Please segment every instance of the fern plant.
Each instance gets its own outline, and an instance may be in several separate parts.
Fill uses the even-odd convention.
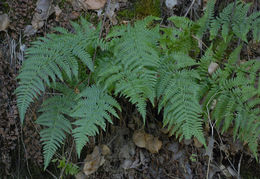
[[[39,111],[41,114],[35,122],[45,127],[41,130],[40,135],[43,142],[44,166],[46,170],[46,168],[50,162],[53,156],[57,150],[62,144],[66,138],[66,134],[72,134],[76,144],[76,150],[79,157],[82,149],[89,140],[88,139],[89,136],[95,136],[99,131],[98,127],[101,127],[104,131],[106,126],[106,121],[113,123],[110,114],[118,118],[119,118],[114,108],[120,109],[120,107],[116,101],[110,96],[105,93],[101,88],[94,86],[82,88],[82,91],[78,94],[75,93],[73,89],[69,88],[63,84],[57,83],[54,88],[57,92],[60,91],[61,93],[52,97],[51,97],[44,101]],[[73,117],[73,121],[69,120]]]
[[[88,137],[97,135],[100,128],[105,130],[106,122],[112,123],[112,116],[118,118],[116,111],[121,109],[118,103],[111,95],[126,97],[130,102],[136,106],[145,123],[147,103],[158,104],[158,111],[163,113],[163,124],[180,139],[189,139],[195,137],[206,146],[203,127],[210,117],[222,132],[226,132],[229,128],[233,128],[234,138],[242,141],[247,144],[257,159],[257,148],[260,132],[260,105],[259,60],[250,60],[242,63],[239,59],[242,45],[238,42],[237,48],[233,49],[233,42],[239,37],[246,42],[248,34],[251,30],[255,40],[259,40],[259,13],[247,14],[249,5],[240,2],[236,4],[232,3],[225,8],[218,17],[214,18],[214,0],[208,2],[208,9],[203,17],[195,22],[183,17],[174,16],[168,19],[174,25],[170,27],[160,27],[156,23],[157,17],[149,17],[126,26],[117,26],[103,39],[99,37],[100,31],[100,24],[96,29],[82,17],[79,24],[71,22],[75,32],[71,33],[62,28],[55,28],[60,34],[50,34],[45,38],[41,38],[37,41],[27,50],[26,59],[18,77],[19,85],[16,90],[17,100],[21,122],[23,123],[26,112],[31,103],[35,101],[48,88],[56,92],[42,102],[37,121],[43,128],[40,133],[43,145],[44,163],[45,170],[58,148],[64,143],[67,135],[72,135],[75,141],[77,154],[80,155],[82,149],[88,141]],[[206,33],[210,33],[211,41],[207,49],[200,47],[201,41]],[[219,67],[215,72],[209,74],[208,67],[213,62],[218,63]],[[95,63],[91,62],[95,50],[96,58]],[[211,107],[209,112],[207,106]]]
[[[51,82],[54,82],[58,79],[63,81],[63,77],[62,73],[65,73],[71,80],[72,76],[78,77],[78,67],[79,63],[85,64],[89,70],[94,71],[94,66],[91,57],[90,51],[97,46],[104,47],[104,44],[99,39],[99,31],[100,27],[94,29],[91,24],[82,18],[81,19],[81,24],[71,23],[75,30],[75,33],[69,33],[66,29],[60,28],[55,29],[62,34],[59,35],[55,34],[50,34],[45,38],[41,38],[37,41],[33,42],[33,46],[28,49],[26,53],[26,60],[17,78],[19,81],[19,85],[16,90],[17,100],[21,122],[23,123],[25,114],[29,106],[39,95],[45,91],[45,85],[49,86]]]
[[[27,60],[25,61],[18,77],[19,81],[19,86],[16,90],[18,107],[20,115],[21,123],[23,123],[25,114],[30,104],[48,87],[56,91],[57,93],[44,101],[39,111],[40,115],[36,122],[44,127],[40,132],[41,140],[43,144],[44,164],[45,170],[55,153],[65,140],[67,134],[72,134],[76,143],[76,149],[79,157],[83,147],[88,140],[88,136],[95,136],[98,132],[98,126],[105,130],[105,121],[113,122],[110,115],[118,117],[114,108],[121,109],[115,100],[99,87],[95,86],[90,87],[82,83],[88,76],[80,74],[82,70],[82,64],[86,66],[90,71],[94,71],[94,65],[92,61],[92,56],[91,52],[97,47],[105,48],[104,42],[99,39],[99,31],[100,27],[95,28],[82,17],[80,24],[71,22],[76,33],[70,33],[66,30],[62,28],[55,28],[61,34],[51,34],[44,38],[40,38],[39,41],[34,42],[32,47],[27,50]]]
[[[210,77],[205,85],[206,90],[201,93],[205,95],[203,106],[205,111],[208,104],[213,108],[211,116],[216,122],[217,127],[222,128],[222,133],[228,130],[232,125],[233,129],[234,127],[233,134],[234,139],[239,139],[249,146],[255,157],[257,157],[257,149],[260,132],[260,122],[259,118],[260,112],[259,107],[260,103],[259,96],[259,86],[255,88],[255,86],[259,77],[260,62],[256,60],[251,60],[242,64],[238,65],[237,63],[240,53],[241,47],[238,47],[231,53],[227,63],[225,64],[224,68],[220,69],[220,68]],[[212,58],[204,57],[200,68],[203,72],[203,67],[207,61],[209,65]],[[215,104],[213,104],[215,99]],[[250,72],[247,70],[250,69]]]

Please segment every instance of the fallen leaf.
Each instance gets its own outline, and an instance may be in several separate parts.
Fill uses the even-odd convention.
[[[148,139],[147,137],[146,144],[146,149],[148,149],[150,153],[158,153],[161,148],[162,144],[162,141],[159,140],[158,137],[154,137],[151,135],[150,134]]]
[[[162,146],[162,141],[159,140],[158,137],[154,137],[153,135],[145,133],[146,132],[140,131],[135,131],[135,133],[133,135],[133,140],[136,146],[140,147],[141,148],[145,148],[151,153],[158,153]]]
[[[10,20],[7,14],[3,14],[1,15],[0,16],[0,31],[6,31],[6,30],[8,27],[10,23]]]
[[[98,168],[104,164],[105,160],[103,155],[102,154],[102,149],[101,149],[97,146],[96,146],[91,154],[87,155],[85,161],[84,168],[83,166],[83,171],[85,175],[89,175],[97,171]]]
[[[86,5],[87,3],[88,9],[90,9],[95,10],[103,8],[107,0],[85,0]]]
[[[69,15],[69,19],[72,20],[76,20],[80,15],[80,13],[75,11],[72,11],[71,15],[70,13]]]
[[[107,0],[70,0],[70,1],[72,5],[74,10],[78,10],[82,9],[87,10],[97,10],[103,8]]]
[[[140,131],[135,131],[133,135],[133,140],[136,146],[140,147],[141,148],[145,148],[146,144],[145,137],[146,134],[144,132]]]
[[[55,14],[56,18],[55,18],[57,22],[59,19],[60,15],[62,12],[62,11],[58,5],[54,7]]]
[[[213,62],[211,62],[208,68],[208,72],[210,75],[214,73],[219,66],[217,63]]]
[[[111,154],[111,152],[110,148],[106,145],[103,145],[101,146],[102,150],[102,155],[105,155],[103,156]]]
[[[193,139],[195,147],[197,148],[201,148],[203,145],[201,142],[200,143],[196,137],[193,138]]]
[[[83,172],[79,172],[75,177],[75,179],[87,179],[87,177]]]

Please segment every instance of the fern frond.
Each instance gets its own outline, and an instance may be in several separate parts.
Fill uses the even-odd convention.
[[[73,96],[66,96],[60,95],[62,96],[56,96],[49,98],[45,100],[41,107],[42,108],[38,111],[42,113],[38,118],[36,122],[37,123],[45,127],[45,128],[40,131],[41,140],[43,144],[44,165],[44,169],[46,169],[51,159],[57,150],[61,145],[65,139],[66,135],[65,133],[70,133],[72,128],[71,125],[70,121],[65,118],[64,114],[68,114],[67,113],[74,104],[73,100]]]
[[[108,62],[106,66],[100,66],[98,70],[99,83],[105,85],[106,88],[111,88],[113,86],[116,94],[119,94],[128,98],[132,104],[136,105],[144,120],[146,115],[146,100],[149,99],[153,103],[154,98],[155,96],[154,89],[156,82],[156,76],[157,70],[159,63],[159,59],[158,52],[156,48],[157,42],[159,38],[159,27],[154,27],[149,28],[148,26],[154,19],[154,17],[148,17],[142,21],[137,21],[133,26],[127,25],[129,26],[117,29],[110,34],[109,38],[113,37],[117,37],[116,42],[111,50],[113,50],[113,62]]]
[[[249,18],[249,22],[251,22],[251,26],[253,35],[253,39],[257,41],[258,43],[260,40],[260,12],[258,11],[259,12],[255,12],[251,14]]]
[[[205,140],[202,127],[203,123],[201,116],[202,111],[201,107],[199,103],[199,95],[200,85],[197,83],[200,78],[199,74],[196,71],[188,69],[192,66],[198,64],[192,58],[187,55],[183,54],[172,54],[174,55],[169,55],[163,59],[161,65],[165,68],[160,68],[159,77],[157,81],[156,90],[156,95],[159,100],[158,110],[161,111],[163,108],[163,115],[164,117],[163,122],[164,126],[167,126],[171,133],[181,138],[189,139],[193,136],[197,137],[199,141],[205,144]]]
[[[197,33],[198,38],[200,38],[201,39],[206,30],[210,28],[210,25],[214,18],[214,9],[216,1],[217,0],[210,0],[206,2],[208,3],[207,4],[206,6],[204,15],[199,19],[197,23],[198,23],[200,27]]]
[[[39,40],[33,43],[32,47],[29,48],[26,52],[26,60],[23,65],[20,73],[17,78],[19,81],[19,85],[16,91],[18,108],[21,121],[23,124],[24,117],[28,107],[41,93],[45,91],[45,85],[49,86],[51,82],[55,82],[58,78],[63,82],[63,77],[62,73],[65,73],[70,79],[74,76],[77,77],[78,73],[78,60],[87,66],[90,70],[94,71],[94,66],[92,61],[91,56],[86,49],[93,48],[93,46],[99,38],[99,29],[94,30],[88,22],[81,17],[81,24],[72,23],[76,33],[69,33],[65,30],[61,28],[56,29],[61,33],[60,35],[54,34],[47,35],[47,38],[39,38]]]
[[[194,72],[190,71],[190,72],[183,70],[174,74],[170,74],[164,75],[167,79],[160,79],[166,86],[164,91],[160,90],[158,95],[162,96],[159,102],[159,111],[164,106],[164,118],[163,122],[164,126],[168,125],[168,128],[173,135],[175,132],[178,137],[179,135],[181,140],[184,136],[184,139],[189,139],[193,136],[197,137],[201,143],[205,144],[205,140],[202,127],[203,123],[201,116],[202,111],[198,99],[199,85],[194,81],[194,77],[199,75]],[[169,75],[171,77],[169,80]],[[159,94],[161,93],[164,95]]]
[[[220,12],[219,17],[215,18],[217,19],[212,20],[210,30],[210,38],[211,40],[215,39],[217,35],[219,30],[222,29],[221,32],[223,38],[226,42],[228,36],[230,32],[234,33],[237,37],[246,42],[247,42],[247,34],[251,31],[253,32],[253,36],[255,40],[259,40],[260,39],[259,28],[260,27],[259,12],[254,13],[250,16],[248,17],[247,15],[249,8],[251,4],[239,2],[235,2],[237,3],[231,3]]]
[[[81,92],[78,96],[79,100],[72,110],[70,116],[77,119],[73,124],[77,127],[72,130],[72,133],[76,143],[76,150],[79,157],[82,149],[89,140],[88,137],[90,136],[94,136],[99,132],[98,127],[101,127],[104,131],[106,125],[105,121],[112,123],[111,117],[109,113],[118,118],[119,118],[114,108],[121,110],[120,106],[114,99],[99,88],[95,86],[91,86],[93,87],[88,87]]]
[[[168,52],[170,54],[174,52],[179,52],[187,54],[191,51],[195,53],[199,51],[197,40],[192,36],[195,35],[199,29],[199,25],[196,23],[185,17],[173,16],[167,19],[170,21],[174,24],[174,27],[170,28],[164,28],[161,30],[165,33],[161,36],[160,42],[160,46],[161,44],[164,48],[164,51]]]

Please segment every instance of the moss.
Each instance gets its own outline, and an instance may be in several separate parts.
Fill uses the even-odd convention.
[[[135,16],[135,11],[131,9],[124,9],[126,10],[122,10],[117,13],[117,17],[122,20],[124,20],[133,19]]]
[[[160,17],[161,13],[160,4],[160,0],[135,0],[132,5],[127,9],[122,10],[117,13],[118,20],[128,20],[141,19],[145,17],[150,15]]]
[[[150,15],[160,17],[161,13],[160,6],[160,0],[140,0],[135,2],[135,13],[137,18],[142,18]]]

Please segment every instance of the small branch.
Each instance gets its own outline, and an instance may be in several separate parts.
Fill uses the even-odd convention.
[[[193,6],[195,2],[195,0],[193,0],[190,6],[184,16],[185,17],[186,17]]]
[[[46,168],[46,172],[50,174],[54,179],[58,179],[54,174],[47,169]]]
[[[240,174],[241,164],[243,156],[243,153],[242,153],[239,161],[237,174],[237,178],[240,179]]]
[[[209,105],[210,103],[214,98],[218,93],[219,95],[219,92],[216,93],[212,96],[211,97],[208,102],[206,106],[208,119],[209,121],[209,123],[211,127],[211,136],[214,141],[214,130],[215,122],[213,125],[210,117]],[[206,178],[208,179],[209,177],[210,163],[212,159],[212,151],[211,154],[209,157],[207,167],[207,171]],[[214,142],[213,145],[214,147]]]
[[[21,140],[26,156],[26,162],[27,170],[31,178],[32,178],[31,172],[30,171],[28,162],[27,157],[27,149],[26,151],[25,145],[23,141],[23,136],[22,125],[21,128]]]

